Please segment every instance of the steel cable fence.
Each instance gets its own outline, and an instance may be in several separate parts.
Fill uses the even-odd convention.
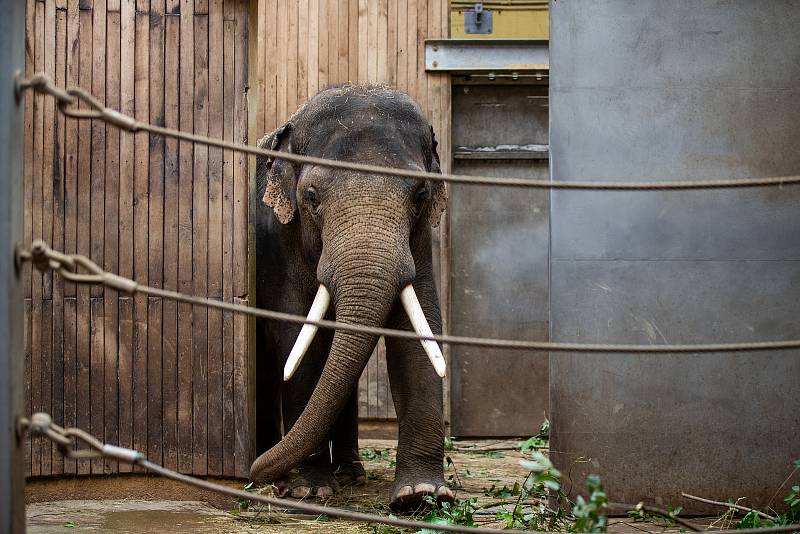
[[[77,254],[68,255],[53,250],[41,240],[36,240],[30,250],[17,250],[17,262],[30,261],[39,271],[56,271],[68,281],[79,284],[99,284],[111,289],[130,294],[139,293],[190,304],[250,315],[254,317],[298,324],[308,324],[327,329],[404,339],[433,340],[444,344],[493,348],[558,352],[601,353],[698,353],[768,351],[800,348],[800,339],[756,342],[709,344],[661,345],[611,344],[588,344],[513,340],[444,335],[423,336],[411,331],[371,327],[326,320],[312,320],[307,317],[206,298],[139,284],[133,280],[103,270],[88,258]],[[77,272],[80,267],[88,273]]]
[[[139,466],[156,474],[199,488],[227,495],[238,499],[258,502],[277,507],[281,510],[295,510],[316,515],[323,515],[357,522],[376,523],[410,529],[424,529],[428,532],[451,532],[471,534],[505,534],[510,530],[484,527],[472,527],[450,524],[431,523],[373,514],[251,493],[182,474],[149,461],[138,451],[104,443],[91,434],[79,428],[63,428],[53,423],[51,416],[45,413],[35,413],[29,418],[19,419],[16,430],[19,438],[27,432],[46,437],[55,443],[60,453],[69,458],[87,459],[100,457]],[[663,516],[692,531],[701,531],[700,527],[678,517],[673,513],[641,503],[631,505],[610,502],[610,506],[628,511],[634,510]],[[782,525],[777,527],[707,531],[716,534],[774,534],[790,532],[800,532],[800,525]],[[564,534],[552,532],[516,530],[512,532],[547,534]],[[80,443],[84,448],[77,448]]]
[[[713,180],[691,180],[634,182],[614,181],[558,181],[444,174],[387,167],[328,159],[256,147],[195,134],[142,122],[120,112],[104,106],[88,92],[81,88],[72,87],[65,90],[56,86],[48,75],[36,72],[30,79],[17,78],[17,95],[28,89],[52,96],[56,99],[59,110],[67,116],[76,119],[98,119],[131,133],[145,132],[181,140],[254,155],[287,160],[293,162],[388,176],[422,179],[469,185],[485,185],[544,189],[642,191],[699,189],[744,188],[775,186],[779,187],[800,184],[800,175],[777,177]],[[79,103],[85,104],[88,109],[75,109]]]
[[[17,250],[16,262],[30,261],[40,271],[54,271],[75,284],[97,284],[129,294],[138,293],[268,319],[372,335],[421,340],[432,340],[445,344],[557,352],[606,353],[696,353],[783,350],[800,348],[800,339],[739,343],[667,345],[591,344],[543,342],[442,335],[422,336],[410,331],[370,327],[325,320],[315,321],[302,316],[225,302],[139,284],[133,280],[105,271],[85,256],[54,251],[44,241],[35,241],[30,250]],[[16,88],[18,99],[26,89],[55,97],[59,109],[64,115],[78,120],[97,119],[129,132],[145,132],[248,154],[373,174],[440,181],[457,184],[577,190],[642,191],[741,188],[773,186],[778,187],[800,184],[800,175],[746,179],[631,182],[552,181],[442,174],[331,160],[255,147],[148,124],[104,106],[88,92],[80,88],[59,89],[45,73],[37,73],[27,80],[17,75]],[[176,472],[148,461],[137,451],[103,443],[83,430],[57,427],[48,414],[35,414],[29,419],[20,419],[17,430],[19,436],[28,431],[45,436],[56,444],[61,453],[70,458],[103,457],[140,466],[157,474],[205,489],[274,506],[356,521],[385,524],[405,528],[484,534],[499,534],[507,530],[488,528],[433,524],[340,509],[255,494],[219,485]],[[721,534],[764,534],[800,531],[800,525],[788,525],[761,529],[716,530]],[[77,442],[83,442],[89,449],[76,449]]]

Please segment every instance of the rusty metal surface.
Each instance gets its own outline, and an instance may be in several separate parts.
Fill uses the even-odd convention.
[[[800,4],[782,1],[716,3],[636,1],[556,1],[552,3],[551,159],[553,180],[617,180],[742,178],[794,173],[800,171],[800,62]],[[551,336],[553,341],[675,343],[787,339],[800,334],[800,191],[789,188],[773,190],[629,193],[552,192]],[[588,361],[570,354],[550,355],[553,454],[559,467],[567,469],[578,455],[593,459],[574,468],[572,478],[581,483],[587,473],[600,473],[611,500],[646,500],[662,504],[683,504],[688,511],[702,511],[701,504],[681,501],[681,490],[720,500],[747,496],[749,505],[765,506],[789,472],[791,461],[800,456],[798,401],[800,397],[800,355],[796,352],[684,355],[607,355]]]
[[[548,340],[548,225],[549,199],[547,193],[483,187],[450,187],[451,321],[453,333],[511,337],[518,339]],[[548,360],[546,353],[452,346],[451,393],[452,433],[459,436],[488,436],[531,435],[536,433],[547,409]],[[505,144],[547,144],[547,87],[457,86],[453,90],[453,145],[477,146]],[[455,160],[454,171],[460,173],[547,179],[548,161],[499,159],[496,153],[483,159]]]

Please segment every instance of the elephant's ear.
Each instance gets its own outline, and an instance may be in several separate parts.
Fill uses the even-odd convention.
[[[429,223],[434,227],[438,227],[441,216],[447,206],[448,200],[448,194],[445,181],[436,180],[438,181],[430,181],[431,199],[430,205],[428,213]],[[431,125],[431,155],[430,172],[441,173],[440,161],[437,149],[438,143],[435,137],[433,128]]]
[[[283,224],[287,224],[293,219],[296,208],[296,176],[295,167],[291,161],[259,155],[256,166],[256,175],[259,191],[263,190],[262,201],[268,206],[272,207],[276,218]],[[292,152],[291,133],[292,123],[287,123],[259,141],[258,147],[285,152]]]

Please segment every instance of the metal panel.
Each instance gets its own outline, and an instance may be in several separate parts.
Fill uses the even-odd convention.
[[[488,71],[516,71],[547,70],[549,66],[549,57],[548,42],[544,40],[500,39],[430,39],[425,41],[425,71],[441,71],[465,73]]]
[[[606,0],[552,3],[551,158],[553,180],[611,180],[694,179],[798,174],[800,170],[800,112],[798,101],[800,4],[781,1],[715,3]],[[686,343],[783,339],[800,337],[800,234],[799,189],[646,193],[552,192],[551,337],[556,341],[644,343]],[[696,503],[680,501],[681,490],[719,499],[747,496],[749,505],[766,506],[799,454],[800,419],[795,408],[800,392],[798,350],[779,353],[684,355],[550,355],[551,443],[556,465],[568,469],[577,456],[592,457],[591,463],[574,465],[571,478],[582,486],[586,473],[600,473],[612,501],[684,504],[689,511],[703,511]]]
[[[2,2],[3,17],[0,17],[0,191],[0,255],[0,366],[0,429],[2,433],[0,444],[0,531],[18,533],[25,532],[24,499],[24,455],[16,431],[16,418],[23,415],[24,371],[23,326],[24,308],[19,273],[15,270],[14,247],[22,242],[22,205],[23,163],[22,136],[23,129],[22,100],[16,100],[14,79],[16,72],[24,72],[25,14],[25,3],[16,1]]]
[[[450,35],[455,38],[492,37],[538,39],[549,39],[548,0],[511,0],[485,0],[481,2],[485,10],[491,10],[493,21],[492,34],[476,34],[467,32],[465,26],[465,19],[466,11],[473,8],[476,0],[450,0]]]
[[[476,34],[488,34],[492,33],[492,11],[485,9],[481,2],[475,3],[473,9],[464,11],[464,29],[465,33]]]
[[[451,264],[451,327],[454,334],[546,340],[548,329],[548,194],[542,191],[476,187],[451,186],[449,207]],[[451,350],[451,387],[452,433],[461,436],[520,436],[534,434],[544,418],[547,407],[548,360],[546,354],[455,346]],[[453,89],[453,138],[456,145],[483,146],[497,144],[547,144],[547,87],[491,86],[458,86]],[[502,159],[455,160],[454,173],[547,179],[547,161]]]

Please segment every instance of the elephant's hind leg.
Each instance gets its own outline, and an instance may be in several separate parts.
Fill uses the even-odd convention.
[[[279,496],[283,497],[288,496],[299,499],[312,497],[325,498],[330,497],[339,490],[339,485],[334,474],[329,455],[326,451],[308,458],[298,468],[294,469],[283,479],[276,484]]]
[[[340,486],[363,486],[366,481],[366,475],[358,451],[358,421],[357,398],[358,393],[356,388],[351,394],[344,408],[338,417],[331,432],[332,448],[332,460],[335,476]]]

